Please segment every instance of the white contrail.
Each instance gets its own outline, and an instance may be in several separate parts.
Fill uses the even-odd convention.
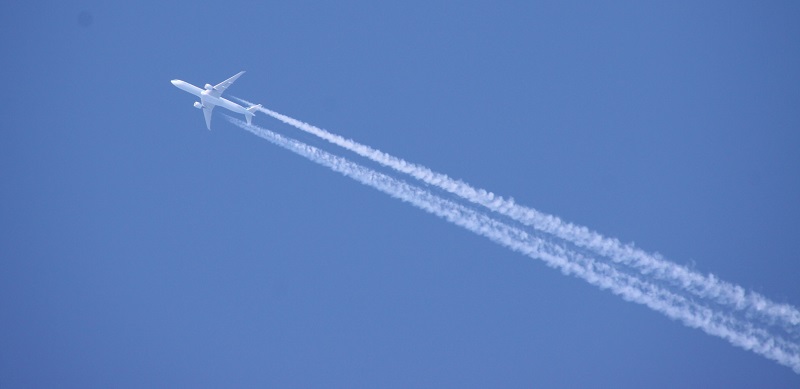
[[[757,293],[719,279],[712,274],[706,276],[693,271],[686,267],[664,259],[660,255],[647,253],[631,244],[623,244],[619,240],[605,237],[587,228],[563,221],[556,216],[548,215],[531,208],[516,204],[513,199],[506,199],[483,189],[475,188],[468,184],[420,165],[414,164],[301,121],[262,107],[261,111],[281,121],[356,153],[373,161],[396,170],[527,225],[593,251],[616,262],[637,268],[643,274],[667,281],[700,297],[707,298],[736,310],[746,311],[750,315],[794,333],[800,332],[800,310],[789,304],[776,303]],[[252,104],[244,99],[235,99]]]
[[[723,338],[735,345],[751,351],[790,367],[800,374],[800,346],[753,325],[713,310],[698,303],[618,270],[608,263],[598,262],[550,241],[500,222],[474,210],[436,196],[425,190],[292,139],[286,138],[255,125],[250,125],[225,115],[231,122],[264,139],[364,184],[379,190],[513,250],[543,261],[549,266],[560,269],[563,273],[576,276],[603,289],[607,289],[627,300],[645,305],[673,319],[679,320],[689,327],[698,328],[709,334]]]

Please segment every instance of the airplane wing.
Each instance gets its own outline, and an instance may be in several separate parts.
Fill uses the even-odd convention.
[[[242,71],[224,81],[218,84],[213,87],[214,91],[217,92],[217,97],[218,97],[237,79],[243,74],[246,72]]]
[[[215,105],[209,103],[205,101],[203,101],[203,111],[208,130],[210,130],[210,126],[211,122],[212,112]]]

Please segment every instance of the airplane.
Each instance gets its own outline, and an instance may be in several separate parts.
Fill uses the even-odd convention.
[[[214,86],[205,83],[204,90],[193,85],[178,79],[171,80],[172,84],[183,90],[199,97],[200,101],[194,103],[194,107],[203,110],[207,127],[210,131],[211,117],[214,107],[219,106],[223,107],[234,112],[244,114],[248,125],[251,124],[254,113],[261,105],[255,105],[245,108],[231,101],[221,97],[222,93],[246,71],[242,71],[228,79]]]

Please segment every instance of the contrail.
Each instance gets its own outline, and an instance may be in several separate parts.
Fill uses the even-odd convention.
[[[749,350],[787,366],[800,374],[800,345],[782,338],[752,324],[719,312],[658,286],[617,270],[610,264],[596,261],[543,238],[498,221],[472,209],[434,195],[427,191],[298,141],[284,137],[258,126],[250,125],[226,115],[229,121],[254,134],[275,144],[364,184],[417,207],[513,250],[533,258],[542,260],[549,266],[559,269],[565,274],[573,275],[601,288],[609,290],[626,300],[642,304],[690,327],[698,328],[709,334],[720,337],[739,347]]]
[[[788,332],[798,333],[800,322],[800,310],[788,304],[776,303],[757,293],[719,279],[712,274],[704,275],[662,258],[660,255],[647,253],[631,244],[623,244],[619,240],[605,237],[587,228],[563,221],[556,216],[546,214],[531,208],[516,204],[513,199],[507,199],[486,190],[474,187],[460,180],[453,179],[444,174],[435,172],[424,166],[418,165],[290,117],[262,107],[261,111],[279,120],[378,163],[411,176],[423,182],[436,187],[541,231],[548,233],[618,262],[638,269],[642,274],[666,281],[697,296],[714,301],[735,310],[745,311],[748,315],[772,325],[780,326]],[[245,103],[253,104],[243,99],[235,98]]]

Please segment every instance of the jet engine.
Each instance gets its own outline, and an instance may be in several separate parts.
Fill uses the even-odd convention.
[[[209,84],[205,84],[204,88],[207,90],[212,90],[213,88],[213,86]]]
[[[203,107],[203,105],[199,102],[195,102],[193,105],[194,107],[198,109],[202,109]]]

